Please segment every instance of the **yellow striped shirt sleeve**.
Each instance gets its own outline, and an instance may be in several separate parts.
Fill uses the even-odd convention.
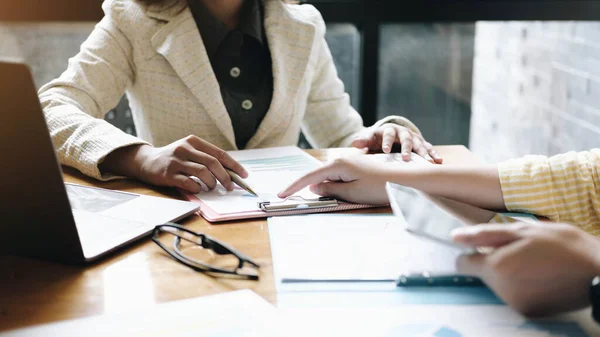
[[[499,178],[506,208],[512,212],[525,212],[547,217],[553,221],[571,223],[576,225],[594,235],[600,236],[600,148],[584,152],[571,152],[548,158],[543,156],[526,156],[522,158],[503,162],[498,165]]]

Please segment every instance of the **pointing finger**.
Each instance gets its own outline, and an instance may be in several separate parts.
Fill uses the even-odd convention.
[[[290,196],[308,186],[311,185],[320,183],[328,179],[333,172],[335,172],[335,168],[332,164],[328,164],[313,171],[300,178],[295,181],[285,189],[278,194],[278,197],[283,198]]]

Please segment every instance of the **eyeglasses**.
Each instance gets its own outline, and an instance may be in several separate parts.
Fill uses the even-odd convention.
[[[171,223],[168,223],[156,226],[153,232],[152,240],[172,257],[187,266],[197,271],[208,273],[226,274],[245,279],[254,280],[258,280],[259,278],[257,270],[260,266],[248,257],[232,248],[206,235],[197,233],[179,225]],[[167,243],[173,236],[173,244]]]

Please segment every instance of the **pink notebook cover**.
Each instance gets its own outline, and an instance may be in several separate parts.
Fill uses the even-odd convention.
[[[230,213],[218,213],[212,209],[193,194],[180,190],[178,191],[189,201],[197,203],[200,205],[200,209],[199,213],[208,221],[212,223],[234,220],[257,218],[263,218],[275,216],[282,216],[330,212],[344,211],[349,210],[371,208],[380,207],[380,206],[360,204],[344,203],[339,203],[339,205],[334,207],[329,207],[306,209],[287,211],[265,212],[261,210]]]

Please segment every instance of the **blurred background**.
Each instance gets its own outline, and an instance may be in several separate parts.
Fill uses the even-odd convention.
[[[497,1],[476,0],[466,1],[422,1],[413,6],[398,0],[310,0],[322,13],[327,23],[327,38],[339,72],[354,107],[362,113],[366,126],[389,114],[406,116],[418,125],[428,140],[435,144],[464,144],[488,163],[528,154],[551,154],[597,147],[600,139],[600,20],[600,1],[586,0],[547,1],[543,0]],[[24,59],[31,67],[38,87],[59,76],[66,68],[68,59],[74,55],[102,15],[100,0],[22,0],[17,2],[3,0],[0,6],[0,58]],[[135,135],[135,128],[125,96],[118,106],[106,115],[107,120],[127,132]]]

